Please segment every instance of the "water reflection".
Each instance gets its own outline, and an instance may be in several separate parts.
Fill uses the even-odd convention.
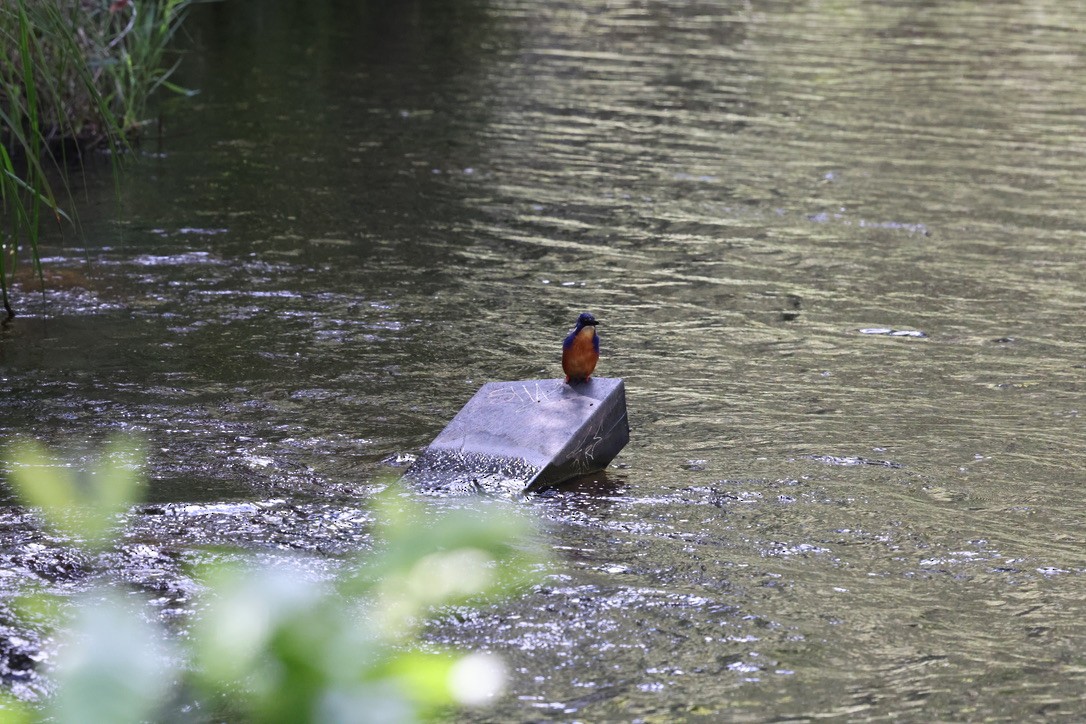
[[[204,91],[194,105],[168,107],[164,143],[124,176],[120,201],[89,188],[85,248],[58,247],[49,266],[88,270],[82,283],[25,300],[26,314],[0,336],[2,429],[64,443],[118,428],[141,431],[154,442],[151,503],[134,513],[126,546],[105,569],[161,595],[163,613],[188,607],[187,580],[176,564],[200,545],[234,539],[268,556],[283,548],[319,551],[314,576],[344,551],[369,545],[366,501],[381,477],[428,442],[484,381],[556,376],[559,345],[572,311],[591,310],[607,323],[599,373],[626,378],[632,433],[619,467],[518,506],[541,521],[564,563],[521,600],[435,619],[430,639],[503,653],[516,675],[509,697],[483,719],[1006,718],[1075,714],[1083,623],[1086,515],[1081,501],[1084,217],[1080,8],[1050,2],[985,5],[892,3],[850,8],[790,3],[297,3],[284,1],[251,7],[222,2],[199,8],[192,27],[206,50],[189,58],[182,81]],[[53,571],[84,566],[12,511],[3,520],[5,570],[67,586]]]

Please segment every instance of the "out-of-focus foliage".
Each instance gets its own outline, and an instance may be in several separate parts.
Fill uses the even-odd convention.
[[[83,546],[98,549],[111,543],[119,515],[128,509],[137,496],[140,480],[137,460],[141,459],[138,449],[122,442],[115,442],[102,455],[97,466],[90,470],[79,470],[70,465],[49,459],[48,453],[39,445],[27,443],[15,446],[12,465],[8,479],[23,502],[42,511],[47,525]]]
[[[25,721],[43,717],[55,722],[181,720],[211,716],[257,722],[407,722],[431,718],[458,706],[484,704],[500,693],[506,672],[497,655],[418,649],[419,629],[438,606],[483,602],[515,591],[533,578],[544,561],[533,544],[531,527],[503,502],[479,500],[437,517],[392,487],[375,501],[378,528],[375,549],[349,561],[338,575],[316,580],[302,561],[260,565],[254,562],[205,565],[193,573],[204,587],[196,617],[182,637],[168,634],[134,592],[119,593],[117,586],[92,590],[69,607],[75,613],[55,623],[61,643],[54,675],[56,693],[41,707],[12,701],[0,702],[0,720]],[[78,474],[53,462],[39,446],[16,445],[8,476],[23,501],[40,509],[45,523],[63,535],[101,550],[138,485],[135,447],[113,444],[93,474]],[[27,600],[36,611],[51,608],[39,594]]]

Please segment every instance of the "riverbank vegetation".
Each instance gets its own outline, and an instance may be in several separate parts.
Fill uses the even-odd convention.
[[[40,277],[41,268],[38,242],[42,225],[49,219],[70,223],[74,217],[68,178],[79,169],[87,151],[108,148],[114,159],[144,129],[150,97],[162,86],[181,91],[168,80],[176,66],[167,49],[192,0],[14,0],[0,4],[0,281],[3,306],[8,320],[15,315],[9,294],[13,275],[19,262],[30,263]]]

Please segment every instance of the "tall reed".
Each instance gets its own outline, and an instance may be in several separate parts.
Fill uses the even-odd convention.
[[[167,47],[192,0],[7,0],[0,3],[0,123],[0,294],[8,320],[15,315],[10,298],[11,280],[24,249],[37,274],[42,275],[38,242],[42,225],[49,216],[59,222],[72,220],[68,174],[79,168],[83,154],[90,148],[108,146],[115,160],[143,125],[150,95],[161,86],[181,90],[167,81],[176,66],[167,66]]]

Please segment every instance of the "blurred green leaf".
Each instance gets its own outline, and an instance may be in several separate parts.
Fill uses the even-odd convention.
[[[436,516],[417,503],[386,492],[375,500],[376,515],[379,522],[378,539],[388,542],[380,553],[361,563],[358,577],[348,584],[347,593],[376,595],[383,630],[392,638],[408,634],[419,618],[434,607],[487,599],[516,591],[537,578],[541,566],[547,559],[534,536],[534,528],[505,501],[472,500],[464,508]]]
[[[164,632],[144,619],[144,612],[112,591],[98,591],[83,597],[78,603],[78,613],[62,647],[57,665],[57,694],[48,703],[48,713],[58,724],[81,724],[85,722],[137,723],[148,721],[165,700],[173,681],[176,653],[164,638]]]
[[[34,720],[27,705],[19,701],[5,691],[0,691],[0,723],[5,724],[28,724]]]
[[[404,652],[387,662],[374,672],[375,676],[398,682],[420,706],[430,708],[448,706],[454,702],[449,680],[451,671],[458,660],[453,655],[416,652]]]
[[[262,660],[274,646],[276,637],[293,622],[308,615],[319,605],[324,594],[319,585],[302,585],[299,580],[303,573],[287,565],[254,569],[236,565],[205,568],[206,582],[210,592],[207,608],[195,625],[196,654],[200,677],[212,685],[221,681],[245,682],[262,690],[270,690],[279,685],[277,681],[260,681],[263,676],[277,676],[279,667],[262,671]]]
[[[9,471],[9,480],[22,500],[28,505],[40,509],[48,524],[63,534],[94,547],[100,547],[109,543],[117,515],[124,512],[136,501],[140,482],[138,460],[143,459],[139,449],[132,441],[115,440],[107,448],[94,470],[80,471],[50,459],[44,448],[36,442],[24,441],[13,446]]]

